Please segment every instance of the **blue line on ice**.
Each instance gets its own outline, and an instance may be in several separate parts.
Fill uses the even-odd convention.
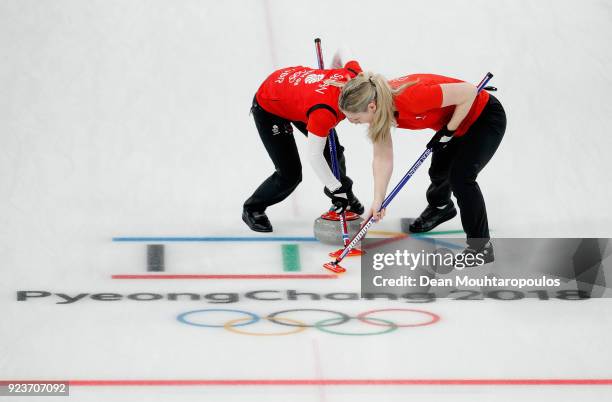
[[[231,236],[217,236],[195,237],[174,237],[171,236],[167,237],[116,237],[112,238],[112,242],[199,242],[315,242],[319,241],[315,237],[297,236],[274,237],[254,236],[249,237]],[[424,241],[431,242],[454,249],[462,248],[454,244],[422,234],[412,234],[410,237],[422,239]]]

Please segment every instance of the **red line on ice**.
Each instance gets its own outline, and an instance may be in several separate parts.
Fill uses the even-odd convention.
[[[612,385],[612,379],[601,378],[603,379],[271,379],[267,380],[263,379],[189,380],[69,380],[70,386],[322,386],[372,385],[377,386],[425,386],[429,385],[442,386],[488,386],[492,385],[505,386],[546,386],[561,385],[565,386],[578,385]]]
[[[132,275],[128,274],[119,274],[117,275],[112,275],[112,279],[165,279],[337,279],[337,275],[325,274],[170,274],[166,275],[160,274],[136,274]]]

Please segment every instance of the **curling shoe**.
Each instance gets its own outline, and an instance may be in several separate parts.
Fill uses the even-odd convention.
[[[453,202],[451,201],[443,208],[439,208],[435,206],[429,205],[426,208],[421,214],[409,227],[410,232],[417,233],[427,232],[431,230],[442,223],[451,219],[457,215],[457,212]]]
[[[272,226],[265,212],[249,211],[243,208],[242,220],[248,225],[251,230],[258,232],[272,232],[273,230]]]
[[[479,266],[493,262],[495,259],[493,245],[489,240],[485,245],[478,249],[468,247],[462,251],[459,255],[455,257],[455,265],[456,267],[460,261],[464,267],[474,267]]]

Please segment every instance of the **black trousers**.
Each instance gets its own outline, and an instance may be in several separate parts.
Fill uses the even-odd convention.
[[[433,153],[429,174],[431,182],[426,194],[429,205],[442,206],[450,202],[451,192],[455,195],[460,211],[462,225],[467,237],[467,242],[470,247],[479,248],[487,242],[490,238],[487,215],[484,198],[476,180],[479,173],[484,168],[495,153],[504,135],[506,126],[506,114],[501,104],[494,96],[490,95],[490,99],[480,115],[464,136],[453,139],[446,148]]]
[[[264,212],[268,207],[282,201],[290,195],[302,180],[302,167],[293,133],[292,123],[301,132],[307,136],[306,124],[302,122],[293,122],[270,113],[263,109],[254,98],[251,110],[259,135],[266,150],[275,167],[275,172],[266,179],[244,203],[244,208],[250,211]],[[340,145],[337,135],[334,134],[336,142],[341,182],[347,186],[351,195],[352,180],[346,176],[346,169],[344,153],[344,148]],[[324,152],[324,157],[331,168],[331,160],[329,150],[329,144],[327,143]]]

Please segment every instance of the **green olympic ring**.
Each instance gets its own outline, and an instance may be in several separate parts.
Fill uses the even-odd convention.
[[[398,329],[398,325],[390,321],[376,318],[369,318],[370,320],[384,323],[383,327],[388,328],[381,331],[375,332],[352,333],[336,331],[327,328],[326,324],[330,321],[337,320],[340,318],[330,318],[317,322],[314,326],[321,331],[337,335],[358,336],[363,336],[380,335],[392,332]]]

